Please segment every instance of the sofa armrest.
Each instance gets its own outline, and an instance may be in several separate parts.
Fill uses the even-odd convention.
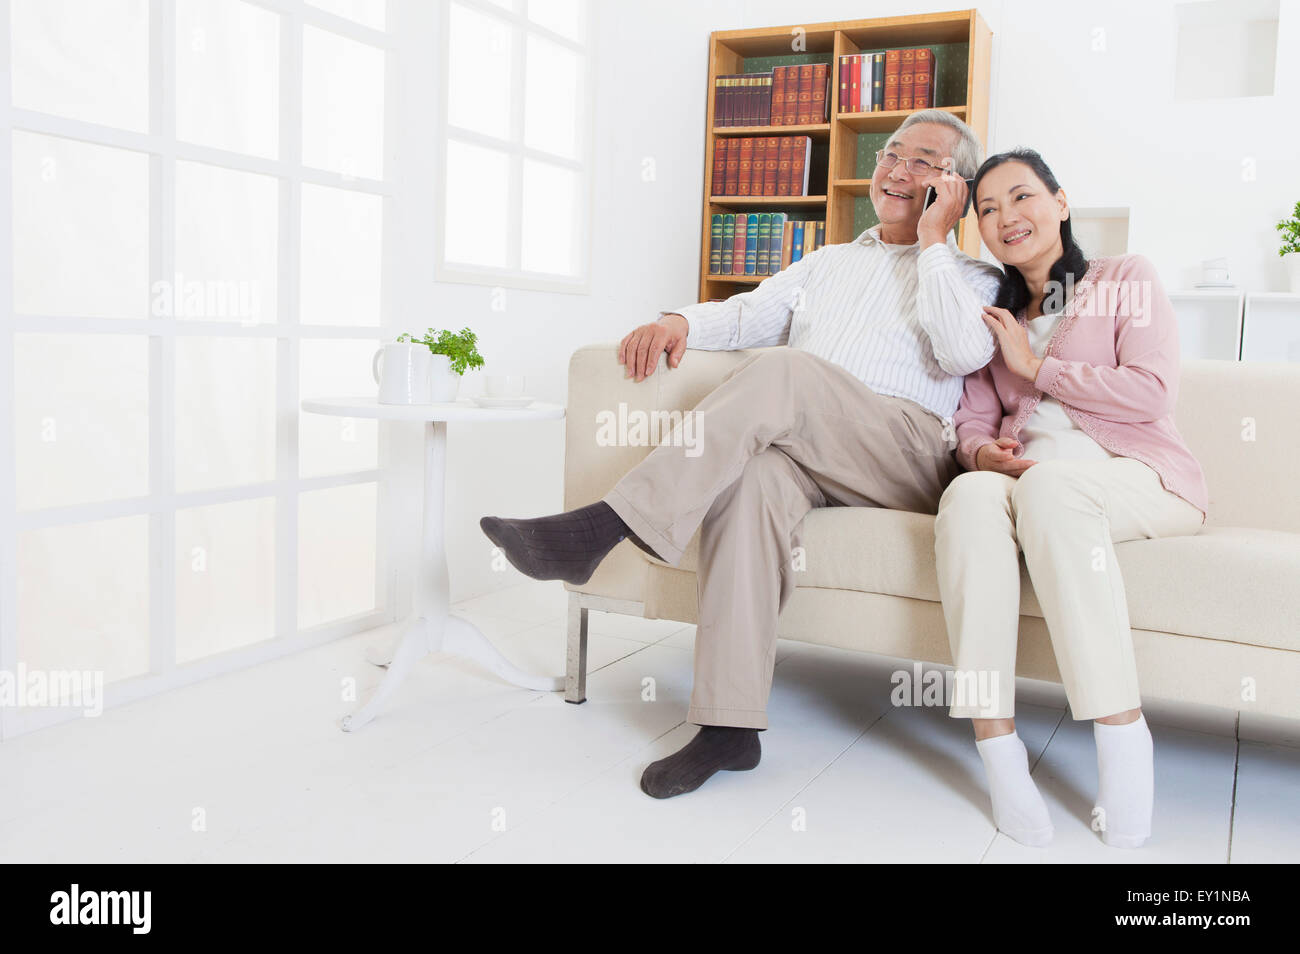
[[[609,443],[610,423],[627,419],[619,405],[626,405],[626,412],[688,411],[722,382],[729,372],[757,350],[719,351],[688,350],[677,368],[669,368],[664,354],[654,372],[639,383],[624,375],[624,367],[617,361],[618,347],[613,343],[583,346],[573,353],[569,364],[566,427],[564,498],[566,510],[580,507],[602,498],[627,472],[654,449],[652,445],[626,446],[626,434],[617,433],[618,443]]]
[[[653,445],[629,445],[617,424],[633,412],[688,411],[719,385],[728,374],[757,350],[721,351],[687,350],[677,368],[668,368],[666,353],[662,355],[654,373],[638,383],[624,376],[624,367],[618,363],[617,343],[587,345],[574,352],[569,363],[564,478],[564,504],[566,511],[599,501],[633,467],[652,451]],[[569,590],[626,600],[643,601],[644,568],[650,559],[628,541],[619,544],[585,585],[565,585]]]

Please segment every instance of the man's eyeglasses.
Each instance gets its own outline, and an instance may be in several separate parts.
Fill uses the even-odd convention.
[[[877,165],[886,169],[893,168],[901,161],[905,164],[905,168],[914,176],[923,177],[944,171],[943,167],[935,165],[924,159],[915,157],[904,159],[894,152],[881,149],[877,151],[875,155]]]

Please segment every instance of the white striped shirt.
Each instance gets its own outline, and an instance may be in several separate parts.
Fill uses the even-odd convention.
[[[994,354],[995,340],[981,317],[981,306],[992,302],[1002,273],[995,266],[960,253],[950,232],[946,245],[933,245],[921,252],[918,245],[885,245],[875,225],[852,242],[823,246],[750,290],[723,301],[692,304],[676,310],[688,320],[687,348],[707,350],[728,350],[789,344],[842,366],[877,393],[908,398],[944,419],[952,417],[962,393],[964,376],[985,367]]]

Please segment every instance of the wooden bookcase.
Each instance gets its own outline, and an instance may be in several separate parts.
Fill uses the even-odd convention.
[[[930,14],[716,32],[710,34],[699,292],[699,300],[723,299],[756,286],[765,276],[709,276],[708,271],[712,214],[758,209],[826,219],[826,244],[847,243],[876,222],[868,193],[875,153],[911,112],[903,111],[837,114],[840,55],[924,46],[935,48],[936,91],[935,104],[969,123],[987,149],[987,131],[991,32],[975,9]],[[767,71],[771,66],[824,61],[830,64],[830,123],[806,125],[714,127],[714,81],[719,75]],[[808,196],[710,196],[715,138],[768,135],[808,135],[814,141],[809,172],[810,191],[822,193]],[[958,241],[964,252],[979,255],[979,238],[973,214],[958,225]]]

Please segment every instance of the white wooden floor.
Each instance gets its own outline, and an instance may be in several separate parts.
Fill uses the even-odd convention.
[[[1090,725],[1067,719],[1062,705],[1020,705],[1019,725],[1056,824],[1056,842],[1047,849],[1024,849],[994,831],[970,727],[933,708],[893,708],[888,697],[895,661],[794,643],[781,644],[761,766],[751,773],[721,773],[696,793],[661,802],[645,797],[636,785],[644,765],[681,747],[696,730],[683,722],[691,681],[693,626],[591,613],[589,702],[573,707],[556,694],[515,689],[449,656],[425,660],[388,713],[355,735],[340,732],[343,681],[354,676],[363,697],[383,673],[362,659],[380,630],[0,744],[0,862],[281,861],[664,861],[1225,862],[1300,861],[1300,750],[1154,723],[1157,775],[1156,835],[1142,851],[1108,850],[1087,827],[1096,778]],[[563,668],[565,593],[559,584],[527,583],[459,605],[517,664],[558,674]],[[642,700],[647,678],[654,681],[654,701]]]

